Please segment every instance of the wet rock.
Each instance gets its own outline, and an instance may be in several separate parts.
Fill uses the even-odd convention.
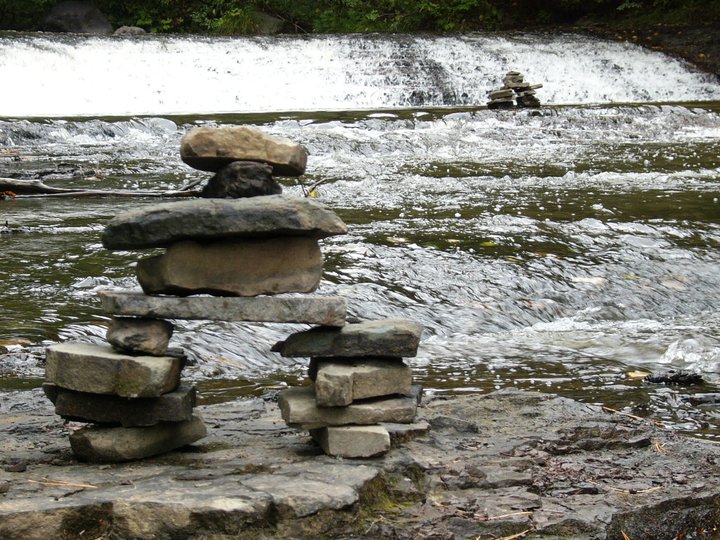
[[[303,198],[280,195],[239,199],[209,199],[168,203],[128,212],[115,217],[108,223],[102,237],[104,247],[113,250],[141,249],[155,247],[165,247],[180,240],[218,240],[286,236],[305,236],[315,238],[322,238],[346,233],[347,227],[335,213],[315,201]]]
[[[87,1],[73,0],[58,2],[50,10],[43,20],[43,29],[47,31],[56,32],[88,33],[107,34],[113,31],[112,27],[100,10],[91,2]]]
[[[372,463],[323,456],[307,435],[285,427],[274,404],[256,398],[200,407],[210,433],[192,446],[144,461],[111,465],[79,464],[67,447],[68,429],[38,392],[24,392],[27,409],[0,414],[0,455],[26,460],[34,482],[18,481],[18,475],[0,470],[0,483],[8,488],[0,500],[0,538],[11,540],[42,540],[48,538],[108,537],[145,539],[166,538],[314,538],[500,538],[518,534],[539,539],[588,539],[645,538],[672,540],[683,536],[709,539],[720,518],[720,449],[717,444],[677,434],[644,421],[604,412],[601,408],[547,394],[505,390],[486,395],[440,396],[419,408],[419,414],[427,423],[438,417],[461,418],[479,427],[477,433],[439,425],[380,456]],[[613,443],[588,449],[581,443],[591,428]],[[629,432],[652,439],[653,445],[628,447],[621,444]],[[561,455],[546,451],[555,446],[569,449]]]
[[[700,374],[681,371],[672,371],[672,370],[666,373],[654,373],[647,376],[644,381],[656,384],[679,385],[699,385],[705,382]]]
[[[176,390],[162,395],[156,398],[139,398],[129,399],[116,396],[73,391],[46,383],[42,386],[45,394],[55,406],[55,413],[68,420],[112,424],[119,424],[125,427],[153,426],[161,422],[178,422],[190,420],[196,401],[196,391],[194,387],[183,385]]]
[[[416,355],[423,326],[413,321],[394,319],[371,321],[347,325],[339,329],[318,327],[310,330],[293,334],[284,341],[277,343],[272,350],[279,353],[284,357],[364,357],[370,356],[384,357],[412,357]]]
[[[327,455],[346,458],[366,458],[373,457],[386,453],[390,448],[390,435],[385,427],[377,425],[367,426],[349,426],[327,427],[311,431],[311,436],[320,446]]]
[[[309,371],[316,373],[312,378],[315,383],[316,400],[318,405],[323,407],[342,406],[348,405],[357,400],[395,394],[406,394],[410,392],[412,381],[412,370],[404,363],[392,360],[360,360],[353,362],[340,362],[329,360],[322,360],[312,359],[316,366]]]
[[[166,356],[130,356],[116,353],[110,346],[81,343],[64,343],[47,347],[46,374],[46,382],[65,388],[82,392],[116,395],[129,398],[144,397],[156,397],[174,390],[178,387],[181,371],[185,362],[181,358]]]
[[[130,461],[168,452],[175,449],[192,443],[206,436],[207,430],[203,421],[199,416],[193,416],[190,420],[183,422],[167,422],[149,427],[137,427],[133,428],[117,427],[93,427],[83,428],[70,434],[70,443],[73,451],[80,460],[97,463]]]
[[[413,423],[417,409],[417,400],[412,397],[403,397],[369,400],[352,404],[345,407],[318,407],[313,389],[309,387],[298,387],[288,389],[280,393],[278,401],[283,420],[289,425],[306,429],[314,429],[329,426],[340,426],[353,424],[364,425],[376,424],[380,422],[403,423]]]
[[[308,153],[303,146],[286,138],[269,135],[256,128],[244,126],[220,127],[219,128],[203,127],[194,128],[183,136],[180,149],[181,159],[187,164],[196,169],[208,171],[216,171],[234,161],[256,161],[272,166],[274,176],[301,176],[305,171]]]
[[[147,33],[143,28],[136,26],[122,26],[118,28],[113,32],[116,35],[142,35]]]
[[[245,298],[213,297],[195,297],[185,298],[150,296],[138,293],[102,291],[98,293],[104,312],[114,315],[182,319],[271,322],[321,324],[327,326],[341,326],[345,324],[346,314],[346,302],[344,298],[327,296],[276,296]]]
[[[28,463],[23,460],[18,460],[4,466],[3,469],[5,472],[16,473],[21,472],[25,472],[28,467]]]
[[[282,186],[272,178],[272,168],[268,165],[259,163],[242,161],[235,161],[220,169],[209,181],[199,195],[204,198],[242,198],[269,195],[282,194]]]
[[[221,296],[251,296],[297,292],[311,292],[316,289],[322,276],[323,260],[317,239],[305,237],[284,237],[256,240],[218,241],[203,244],[193,241],[183,241],[172,244],[164,254],[139,261],[137,267],[138,281],[147,294],[161,294],[188,295],[206,293]]]
[[[160,319],[134,318],[115,317],[112,322],[106,334],[107,341],[116,349],[122,352],[145,354],[159,356],[167,352],[168,344],[173,332],[174,327],[171,322]]]

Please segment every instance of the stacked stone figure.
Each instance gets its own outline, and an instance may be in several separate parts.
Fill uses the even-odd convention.
[[[338,215],[311,199],[285,196],[273,175],[298,176],[304,173],[308,153],[303,146],[249,127],[201,128],[190,130],[181,141],[181,159],[194,168],[215,173],[201,192],[202,199],[167,203],[124,213],[110,220],[102,236],[103,245],[110,250],[164,249],[163,253],[139,260],[135,271],[143,293],[128,291],[101,291],[102,308],[114,318],[106,336],[110,345],[67,343],[47,348],[46,392],[61,416],[98,424],[71,434],[71,447],[80,459],[92,461],[126,461],[165,452],[201,439],[207,433],[201,419],[192,413],[196,390],[180,384],[183,356],[167,352],[173,326],[167,319],[192,319],[319,324],[316,330],[291,336],[280,349],[284,356],[312,356],[317,389],[325,388],[323,381],[346,378],[351,386],[318,391],[319,406],[353,412],[356,400],[392,395],[375,407],[374,415],[345,419],[340,424],[364,424],[382,422],[410,422],[414,417],[418,399],[410,397],[411,374],[401,357],[415,355],[421,327],[408,321],[384,321],[346,326],[346,303],[341,297],[308,295],[318,287],[324,266],[318,240],[348,231]],[[334,433],[328,427],[339,423],[313,420],[311,427],[328,453],[333,453]],[[289,424],[308,424],[291,417]]]
[[[515,98],[518,107],[528,107],[535,108],[540,107],[540,103],[536,96],[535,90],[542,87],[542,83],[533,85],[524,81],[524,76],[520,73],[516,71],[510,71],[503,77],[503,87],[489,92],[488,96],[490,100],[487,107],[491,109],[509,108],[513,108]]]
[[[379,320],[346,325],[341,328],[318,327],[291,335],[288,339],[275,345],[273,350],[285,357],[310,357],[309,377],[314,383],[312,387],[291,388],[280,394],[279,402],[283,418],[289,426],[308,430],[326,454],[347,458],[370,457],[385,453],[390,447],[390,435],[388,428],[393,429],[393,424],[408,424],[414,421],[420,397],[420,387],[412,386],[412,371],[403,361],[403,357],[415,357],[423,326],[408,320]]]

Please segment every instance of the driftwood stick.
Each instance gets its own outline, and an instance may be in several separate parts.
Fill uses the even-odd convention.
[[[0,193],[7,192],[12,192],[15,196],[24,198],[39,197],[96,197],[101,196],[124,197],[192,197],[200,195],[198,190],[180,190],[162,191],[140,190],[105,190],[74,188],[61,188],[49,186],[39,180],[24,180],[5,178],[0,178]]]

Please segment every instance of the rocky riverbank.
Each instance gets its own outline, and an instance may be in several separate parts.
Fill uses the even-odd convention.
[[[517,391],[458,397],[426,398],[417,422],[401,433],[393,433],[395,447],[380,459],[344,460],[325,456],[307,434],[287,428],[272,397],[198,407],[210,433],[201,441],[157,458],[121,464],[90,465],[78,462],[71,452],[66,436],[80,425],[62,422],[35,389],[27,403],[11,402],[16,394],[4,393],[0,421],[2,468],[0,485],[0,537],[6,539],[76,538],[137,539],[203,538],[223,539],[252,538],[525,538],[632,539],[716,538],[720,520],[720,445],[675,435],[645,421],[551,395]]]

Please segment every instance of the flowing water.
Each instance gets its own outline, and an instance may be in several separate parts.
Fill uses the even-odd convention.
[[[300,180],[281,179],[286,193],[303,194],[303,187],[321,181],[317,199],[332,208],[349,224],[350,234],[322,241],[327,266],[319,293],[346,296],[353,318],[405,317],[426,325],[418,358],[409,360],[421,382],[433,392],[483,392],[510,386],[548,391],[650,417],[675,429],[710,438],[720,437],[719,409],[694,404],[704,394],[716,392],[720,369],[720,87],[717,80],[656,52],[577,36],[507,35],[207,39],[154,37],[136,39],[7,35],[0,37],[0,72],[5,83],[0,108],[0,177],[35,178],[62,187],[175,189],[209,175],[186,167],[177,156],[181,136],[193,125],[249,124],[304,144],[310,152],[308,171]],[[105,287],[136,287],[133,265],[141,253],[104,251],[98,238],[107,219],[124,210],[158,203],[150,198],[19,198],[0,201],[0,348],[1,397],[36,392],[43,375],[42,347],[66,339],[102,342],[108,320],[100,310],[95,292]],[[304,379],[305,360],[281,359],[268,348],[303,325],[178,322],[172,344],[187,349],[191,362],[184,375],[198,384],[205,403],[259,393]],[[537,96],[545,106],[538,110],[488,111],[484,93],[501,85],[502,74],[511,69],[522,71],[531,83],[544,83]],[[646,383],[633,373],[674,370],[701,373],[707,385],[671,387]]]

